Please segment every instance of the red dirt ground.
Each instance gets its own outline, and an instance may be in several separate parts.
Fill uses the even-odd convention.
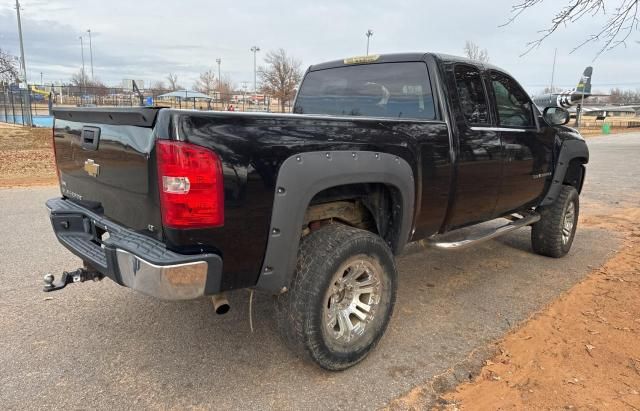
[[[0,187],[43,185],[57,184],[57,180],[51,143],[52,139],[52,129],[36,128],[30,129],[26,127],[0,124]]]

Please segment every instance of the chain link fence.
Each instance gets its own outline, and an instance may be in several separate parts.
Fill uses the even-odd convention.
[[[54,107],[118,107],[151,106],[195,110],[270,112],[276,113],[285,112],[291,112],[291,102],[287,101],[284,105],[276,98],[268,95],[251,93],[244,91],[229,93],[211,92],[208,98],[161,97],[171,91],[160,89],[143,89],[138,93],[122,87],[108,87],[37,85],[30,85],[25,89],[21,89],[14,85],[9,86],[0,86],[0,122],[15,124],[47,127],[51,126],[53,121],[51,111]]]
[[[28,90],[17,88],[2,87],[0,90],[0,122],[21,125],[32,125],[32,114]]]

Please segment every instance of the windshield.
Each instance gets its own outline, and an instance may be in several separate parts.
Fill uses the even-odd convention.
[[[349,116],[360,116],[433,120],[435,116],[434,104],[426,64],[422,62],[408,62],[404,63],[386,63],[349,66],[309,72],[303,82],[296,101],[294,112],[300,114],[319,114]]]

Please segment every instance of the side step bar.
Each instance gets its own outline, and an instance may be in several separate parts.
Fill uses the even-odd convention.
[[[497,237],[508,233],[515,230],[535,223],[541,219],[540,215],[536,213],[530,213],[526,214],[515,214],[509,217],[513,219],[510,223],[487,231],[474,233],[461,240],[453,241],[446,241],[446,237],[450,237],[453,232],[454,234],[457,230],[441,235],[431,237],[423,241],[426,246],[443,250],[460,250]]]

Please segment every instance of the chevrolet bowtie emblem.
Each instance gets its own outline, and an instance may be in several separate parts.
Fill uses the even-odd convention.
[[[90,175],[94,177],[96,177],[99,175],[100,165],[95,163],[93,159],[87,159],[84,164],[84,170]]]

